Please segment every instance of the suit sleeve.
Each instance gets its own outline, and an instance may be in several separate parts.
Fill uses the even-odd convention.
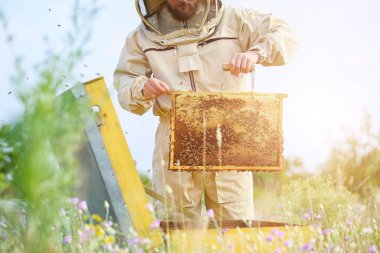
[[[117,66],[114,72],[114,86],[118,93],[118,99],[121,107],[133,113],[141,115],[147,111],[152,107],[154,100],[150,100],[145,98],[142,92],[145,82],[147,81],[151,71],[148,61],[140,46],[138,45],[137,30],[128,36],[121,52]]]
[[[294,56],[298,49],[298,37],[294,30],[282,19],[275,17],[270,14],[261,14],[255,11],[249,10],[242,10],[241,17],[242,22],[239,36],[240,42],[244,50],[248,51],[248,50],[257,52],[260,56],[259,63],[264,66],[277,66],[284,65],[290,61]]]

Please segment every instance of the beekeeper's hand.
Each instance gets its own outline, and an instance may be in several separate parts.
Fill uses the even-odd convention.
[[[143,94],[146,99],[155,99],[164,94],[168,94],[170,93],[170,89],[168,85],[162,81],[159,81],[161,80],[154,78],[153,76],[147,80],[144,85],[143,90]]]
[[[248,51],[244,53],[238,53],[234,54],[230,61],[231,74],[237,76],[241,73],[245,73],[245,74],[249,72],[251,67],[252,66],[257,63],[260,57],[259,54],[253,51]]]

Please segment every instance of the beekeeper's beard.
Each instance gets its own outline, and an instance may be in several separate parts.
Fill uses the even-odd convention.
[[[184,21],[187,20],[193,16],[196,12],[197,11],[200,0],[189,0],[185,1],[179,1],[175,4],[171,4],[170,1],[166,1],[167,3],[168,9],[174,18],[180,21]]]

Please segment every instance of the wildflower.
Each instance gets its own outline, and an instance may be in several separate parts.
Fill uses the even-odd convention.
[[[365,234],[369,234],[373,233],[373,231],[371,227],[366,227],[365,229],[364,227],[361,233],[364,235]]]
[[[292,241],[290,240],[288,240],[284,242],[284,244],[285,246],[290,248],[292,245]]]
[[[87,202],[83,200],[84,201],[80,201],[77,205],[77,208],[80,210],[87,210],[88,209],[87,204]]]
[[[207,216],[210,217],[214,217],[215,215],[213,209],[209,209],[208,211],[207,209]]]
[[[265,241],[269,242],[273,242],[273,237],[269,235],[265,238]]]
[[[135,237],[137,238],[133,238],[129,240],[128,239],[128,244],[132,246],[138,245],[141,244],[142,240],[140,237]]]
[[[310,212],[305,213],[303,218],[307,220],[310,220],[311,218],[311,211],[308,211]]]
[[[378,253],[378,249],[376,245],[374,245],[370,246],[370,247],[367,251],[367,253]]]
[[[151,224],[150,229],[152,230],[156,229],[160,227],[160,220],[156,219],[158,220],[156,220]]]
[[[70,235],[66,235],[63,240],[63,244],[68,244],[72,242],[72,236]]]
[[[347,219],[346,221],[346,225],[351,226],[353,224],[351,220]]]
[[[96,236],[101,237],[102,237],[105,233],[103,229],[100,225],[96,225],[95,230],[95,232]]]
[[[104,224],[105,227],[112,227],[113,223],[114,222],[107,220],[109,221],[105,221]]]
[[[225,234],[228,230],[227,228],[223,228],[221,232],[223,233],[221,234]]]
[[[106,238],[105,236],[104,243],[107,244],[111,244],[115,242],[115,237],[113,236],[107,236]]]
[[[106,202],[105,200],[104,205],[106,209],[109,209],[110,206],[107,200]]]
[[[271,233],[273,235],[280,239],[281,239],[285,236],[285,232],[281,230],[280,230],[277,228],[276,228],[272,230]]]
[[[304,245],[300,247],[300,251],[305,252],[309,251],[313,251],[314,249],[313,244],[311,243],[308,243],[304,244]]]
[[[97,214],[93,214],[92,217],[92,219],[100,223],[103,221],[102,217]]]
[[[79,202],[79,198],[70,198],[69,200],[73,205],[77,205]]]
[[[328,228],[323,230],[322,231],[322,235],[325,236],[326,236],[332,232],[332,229]]]
[[[150,212],[154,212],[154,208],[152,204],[150,203],[149,203],[145,206]]]
[[[91,236],[92,236],[94,232],[93,228],[86,225],[84,228],[84,231],[80,230],[78,230],[79,241],[82,243],[83,243],[89,240]]]

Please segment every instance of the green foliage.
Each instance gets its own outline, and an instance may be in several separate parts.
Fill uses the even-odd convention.
[[[8,216],[6,225],[0,228],[0,235],[8,237],[7,245],[2,244],[0,250],[7,252],[61,252],[62,238],[60,231],[63,224],[63,219],[59,218],[59,210],[73,193],[76,163],[75,154],[81,144],[80,127],[78,115],[82,115],[85,111],[84,107],[75,102],[74,97],[68,95],[56,97],[57,94],[67,82],[76,82],[73,73],[75,68],[85,55],[85,46],[91,34],[91,24],[98,10],[96,2],[91,5],[83,5],[77,0],[74,5],[73,24],[73,29],[67,32],[67,37],[73,38],[60,52],[54,52],[48,49],[45,59],[35,65],[38,80],[32,85],[26,83],[26,72],[23,68],[21,57],[15,57],[15,72],[11,80],[15,88],[15,93],[21,101],[24,107],[24,113],[21,119],[10,126],[2,126],[0,132],[0,193],[3,198],[15,198],[21,200],[25,207],[21,209],[21,215],[25,217],[27,221],[25,228],[14,237],[12,227],[22,227],[23,225],[17,218]],[[3,202],[0,208],[4,214],[6,205],[12,202]]]
[[[330,157],[322,167],[323,174],[329,174],[334,176],[338,182],[346,187],[353,193],[358,193],[363,201],[377,202],[377,204],[380,204],[380,199],[376,201],[376,197],[380,198],[380,129],[376,130],[373,129],[370,116],[367,114],[360,131],[352,131],[347,132],[346,140],[332,149]]]
[[[276,210],[280,210],[279,219],[288,221],[292,223],[299,223],[303,224],[308,223],[321,223],[326,225],[330,225],[336,222],[344,221],[350,217],[357,203],[357,198],[343,186],[338,185],[329,177],[314,176],[312,177],[308,176],[303,179],[292,180],[285,184],[279,192],[279,201],[281,209]]]

